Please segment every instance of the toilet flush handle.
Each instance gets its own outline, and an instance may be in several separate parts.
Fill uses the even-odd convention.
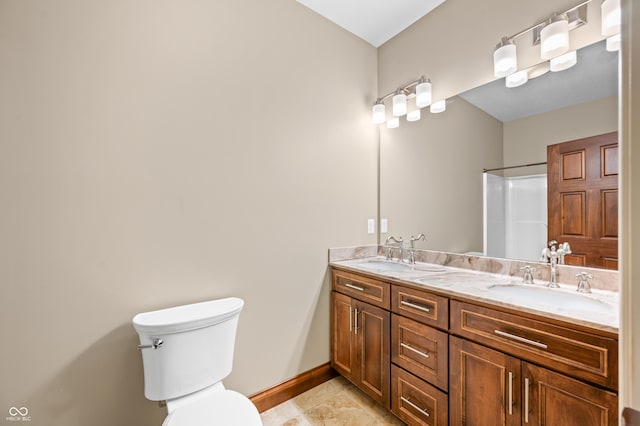
[[[156,338],[155,340],[154,338],[153,344],[149,345],[139,345],[138,344],[137,349],[146,349],[150,348],[157,349],[164,344],[163,339]]]

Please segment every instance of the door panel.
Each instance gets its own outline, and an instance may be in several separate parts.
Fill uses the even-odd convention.
[[[354,301],[357,311],[357,327],[355,331],[359,341],[358,352],[359,381],[362,389],[364,391],[387,408],[390,408],[390,313],[384,310],[365,303]]]
[[[462,339],[450,337],[450,408],[449,413],[451,425],[484,426],[515,426],[521,424],[520,373],[520,360],[502,353]]]
[[[548,241],[555,240],[560,243],[569,242],[573,253],[565,258],[565,263],[574,265],[605,268],[617,268],[618,219],[618,132],[552,145],[547,147],[548,179]]]
[[[348,378],[352,378],[353,372],[353,364],[355,360],[354,343],[352,340],[352,331],[353,323],[351,303],[351,298],[345,295],[336,292],[332,292],[332,301],[333,305],[332,312],[332,354],[331,361],[333,368],[341,374]]]
[[[524,403],[529,406],[528,416],[523,412],[523,424],[551,426],[555,425],[572,426],[610,426],[617,425],[617,398],[615,394],[533,365],[522,362],[522,377],[529,380],[529,401]]]

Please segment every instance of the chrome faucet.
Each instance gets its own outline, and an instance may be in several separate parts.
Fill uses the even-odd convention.
[[[520,271],[524,271],[523,276],[523,283],[526,284],[534,284],[533,277],[533,272],[537,269],[529,265],[527,265],[521,268],[520,267]]]
[[[390,244],[390,240],[398,244],[400,251],[399,261],[402,262],[404,256],[403,239],[401,236],[397,238],[390,235],[386,240],[385,244],[386,252],[386,260],[393,260],[393,248]]]
[[[557,281],[557,264],[559,256],[558,252],[556,250],[556,243],[557,242],[553,241],[549,243],[550,249],[548,254],[550,265],[550,279],[546,287],[553,288],[559,288]]]
[[[558,257],[557,264],[565,264],[565,255],[572,253],[570,246],[568,242],[562,243],[558,245],[557,241],[553,240],[548,243],[548,246],[543,249],[541,254],[540,261],[550,262],[550,254],[552,247],[557,253]]]
[[[591,293],[591,288],[590,284],[588,280],[593,278],[594,277],[586,272],[582,272],[576,275],[576,277],[579,282],[578,284],[577,291],[581,293]]]
[[[415,264],[415,241],[417,241],[421,240],[426,241],[426,236],[422,233],[421,233],[416,237],[411,236],[410,241],[409,260],[409,264]]]

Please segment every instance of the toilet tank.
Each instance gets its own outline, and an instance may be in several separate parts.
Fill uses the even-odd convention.
[[[162,339],[163,343],[156,349],[151,347],[141,349],[143,361],[145,386],[145,396],[150,400],[166,400],[180,397],[197,391],[221,381],[231,372],[238,319],[244,304],[242,299],[232,297],[137,314],[133,319],[133,325],[139,336],[141,346],[152,345],[156,339]]]

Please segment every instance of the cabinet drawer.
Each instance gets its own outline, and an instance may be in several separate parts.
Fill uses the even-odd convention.
[[[354,298],[388,310],[390,309],[390,284],[370,278],[343,271],[333,270],[333,290],[349,295]]]
[[[423,291],[394,285],[392,288],[392,306],[391,310],[395,313],[411,318],[419,322],[439,328],[447,330],[449,325],[449,302],[448,298],[439,296]]]
[[[496,310],[456,301],[451,301],[451,332],[456,334],[516,356],[567,374],[579,378],[616,390],[618,381],[617,361],[618,357],[618,345],[617,340],[594,335]]]
[[[409,425],[448,426],[448,399],[447,395],[433,386],[392,364],[392,410],[395,415]]]
[[[392,344],[391,357],[393,362],[408,371],[445,391],[448,389],[448,335],[424,324],[393,314],[392,319]]]

